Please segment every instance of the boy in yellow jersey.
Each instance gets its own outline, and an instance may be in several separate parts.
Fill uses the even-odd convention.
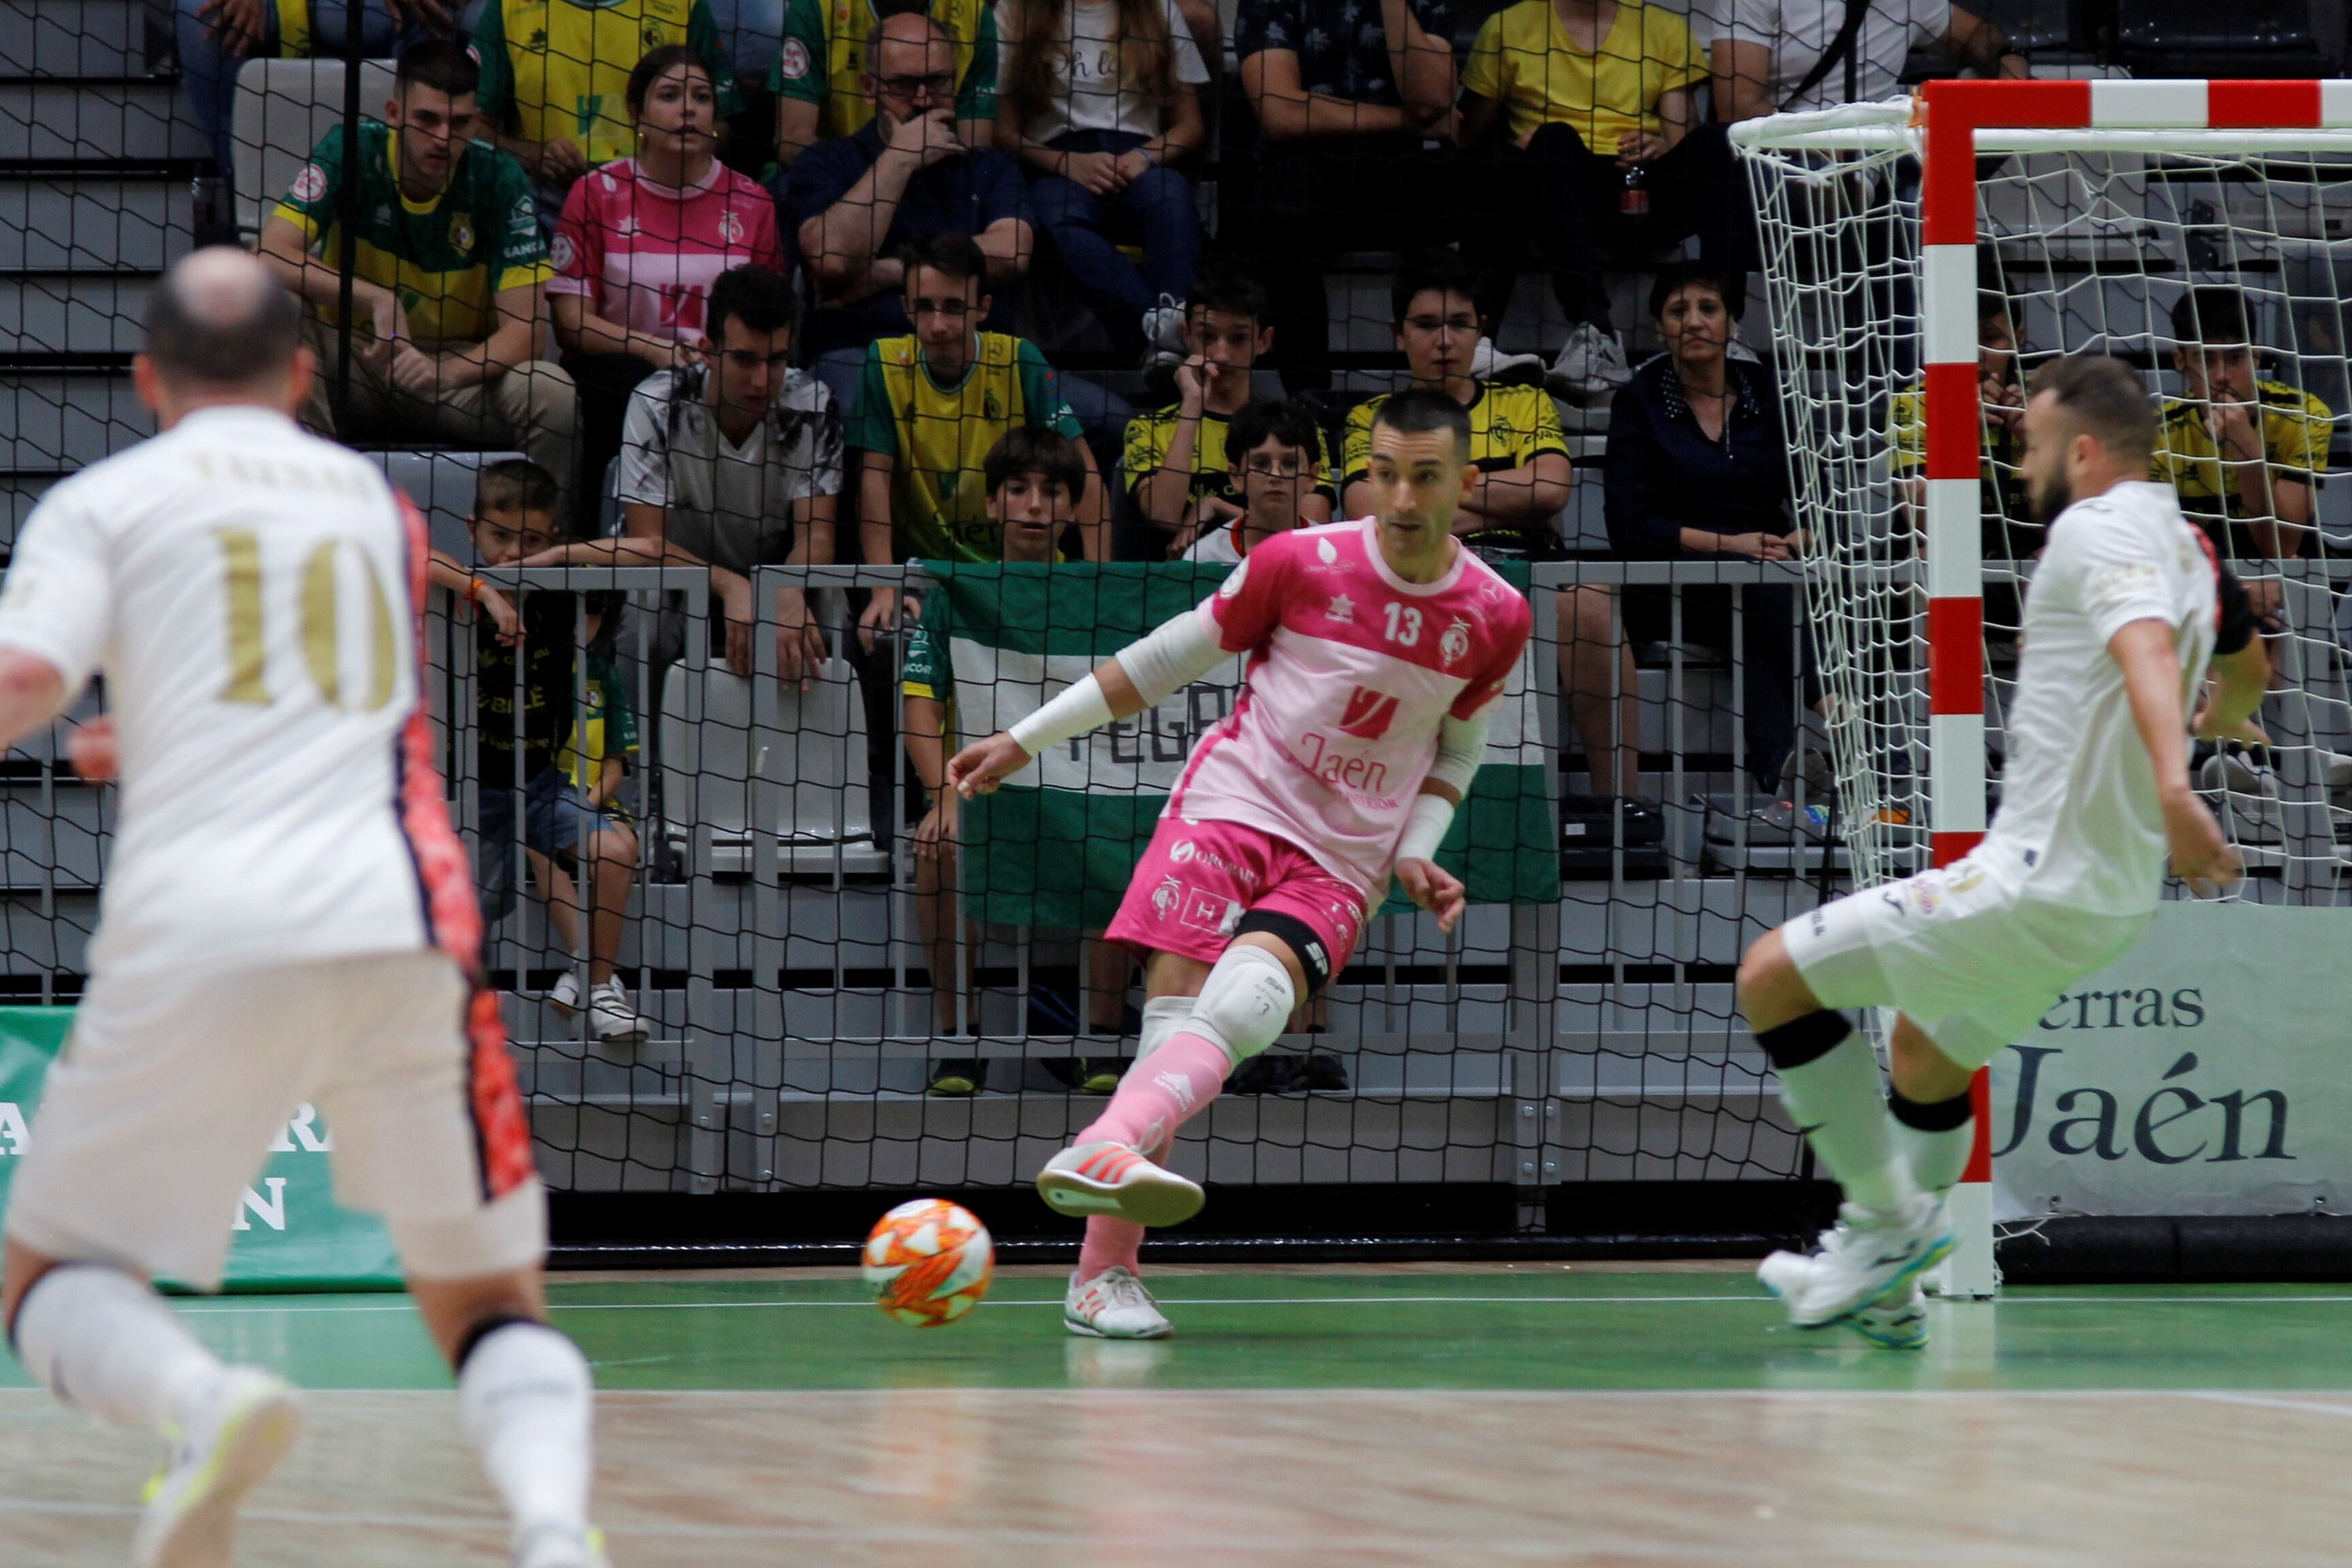
[[[1472,272],[1457,258],[1444,255],[1400,270],[1391,296],[1397,345],[1406,354],[1413,388],[1443,392],[1467,409],[1471,425],[1469,461],[1477,473],[1472,488],[1454,514],[1454,529],[1484,559],[1541,560],[1557,553],[1559,542],[1551,519],[1568,504],[1572,480],[1570,459],[1551,399],[1541,388],[1486,384],[1472,375],[1469,365],[1482,333]],[[1345,516],[1363,516],[1370,510],[1371,431],[1386,394],[1356,404],[1348,416],[1343,455]]]
[[[2205,531],[2223,559],[2243,561],[2246,590],[2259,617],[2274,617],[2281,601],[2278,582],[2267,575],[2267,560],[2300,558],[2310,538],[2316,474],[2326,467],[2333,414],[2323,401],[2281,382],[2259,376],[2243,296],[2231,286],[2206,286],[2185,292],[2172,310],[2173,365],[2181,377],[2182,396],[2163,400],[2151,478],[2172,486],[2184,514]]]
[[[791,0],[784,13],[780,46],[769,77],[769,88],[777,97],[776,139],[779,160],[789,168],[801,151],[822,139],[849,136],[873,119],[874,108],[866,90],[871,39],[884,15],[874,0]],[[960,141],[968,147],[992,145],[998,62],[998,38],[993,6],[982,0],[933,0],[926,11],[950,45],[953,58],[953,111]]]
[[[1274,340],[1265,287],[1228,262],[1213,260],[1202,267],[1185,298],[1182,327],[1188,354],[1175,372],[1179,402],[1128,422],[1123,467],[1138,510],[1174,554],[1182,554],[1195,540],[1235,521],[1243,515],[1242,497],[1228,451],[1229,423],[1253,402],[1253,373]],[[1318,429],[1310,453],[1318,475],[1297,516],[1284,525],[1328,523],[1336,502],[1328,446]]]
[[[1062,397],[1055,371],[1025,339],[975,329],[992,303],[984,289],[984,257],[970,235],[943,234],[920,244],[906,260],[905,307],[916,330],[908,336],[877,340],[867,350],[846,444],[860,450],[861,541],[866,563],[882,564],[923,558],[986,562],[1002,559],[1001,528],[990,512],[983,476],[986,455],[1007,432],[1020,426],[1045,427],[1076,441],[1081,427]],[[1087,483],[1077,514],[1087,559],[1107,559],[1108,515],[1094,455],[1081,446]],[[896,623],[899,599],[894,589],[877,588],[859,623],[869,646],[875,631]]]
[[[301,414],[307,426],[324,435],[443,439],[478,446],[519,447],[569,491],[574,480],[576,388],[561,367],[534,359],[545,284],[552,271],[535,220],[529,182],[513,158],[471,139],[478,71],[462,44],[435,40],[402,54],[383,120],[331,128],[263,227],[258,252],[288,287],[311,305],[310,339],[322,369]],[[338,429],[330,390],[337,381],[341,192],[347,161],[356,160],[362,226],[357,237],[348,427]]]
[[[930,805],[913,833],[918,930],[932,980],[937,1030],[943,1036],[978,1032],[977,1005],[960,1021],[955,904],[961,797],[944,788],[944,770],[954,730],[951,601],[943,593],[927,599],[922,620],[909,639],[901,677],[906,749]],[[1002,559],[1008,564],[1052,565],[1064,560],[1056,546],[1089,486],[1083,445],[1050,430],[1023,425],[1007,432],[987,453],[982,467],[989,515],[1001,535]],[[1125,951],[1101,941],[1099,931],[1086,934],[1091,1033],[1116,1038],[1123,1031],[1124,993],[1132,965]],[[980,1058],[937,1059],[929,1069],[929,1092],[946,1098],[975,1094],[984,1086],[985,1064]],[[1118,1083],[1116,1059],[1098,1063],[1082,1059],[1046,1059],[1041,1065],[1087,1093],[1108,1093]]]
[[[551,229],[566,190],[586,170],[635,153],[635,120],[625,99],[629,75],[646,52],[665,45],[686,44],[710,63],[725,57],[708,0],[487,0],[476,24],[472,43],[481,68],[478,108],[491,139],[523,163],[539,188],[545,225]],[[739,110],[731,79],[715,65],[720,117]]]

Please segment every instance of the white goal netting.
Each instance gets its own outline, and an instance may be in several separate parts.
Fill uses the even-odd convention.
[[[1986,775],[1996,803],[2022,595],[2040,541],[2018,474],[2021,388],[2042,361],[2073,351],[2107,352],[2138,367],[2163,409],[2158,470],[2232,562],[2272,623],[2275,687],[2260,717],[2272,747],[2198,751],[2196,772],[2252,873],[2242,896],[2269,901],[2335,903],[2352,840],[2352,479],[2344,476],[2347,285],[2352,285],[2352,141],[2339,132],[1983,132],[1976,166],[1980,515],[1984,599]],[[1769,120],[1739,136],[1759,220],[1775,355],[1783,383],[1801,520],[1811,530],[1811,606],[1846,835],[1862,883],[1908,874],[1928,861],[1927,601],[1924,579],[1919,149],[1906,101]]]

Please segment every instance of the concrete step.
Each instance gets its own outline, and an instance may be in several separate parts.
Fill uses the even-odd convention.
[[[0,77],[111,77],[146,74],[151,69],[149,7],[140,0],[0,0]]]
[[[176,85],[170,80],[118,78],[93,82],[57,81],[0,81],[0,160],[152,160],[207,157],[210,150],[197,127],[173,113]]]
[[[133,274],[64,273],[0,274],[0,361],[24,355],[131,353],[141,348],[141,324],[152,278]]]
[[[55,370],[0,367],[0,470],[68,472],[96,462],[154,433],[153,416],[136,399],[127,367],[120,371],[84,369]]]
[[[28,172],[0,168],[0,274],[38,270],[102,274],[158,272],[193,247],[193,195],[189,182],[151,167],[143,171]]]

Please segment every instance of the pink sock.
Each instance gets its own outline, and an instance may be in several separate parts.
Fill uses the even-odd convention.
[[[1138,1223],[1109,1216],[1093,1216],[1087,1220],[1076,1281],[1082,1286],[1113,1266],[1125,1267],[1131,1273],[1140,1278],[1139,1247],[1148,1228]],[[1165,1161],[1172,1147],[1172,1136],[1139,1152],[1156,1163]]]
[[[1077,1136],[1077,1144],[1110,1140],[1144,1151],[1172,1141],[1176,1129],[1215,1098],[1231,1067],[1223,1048],[1200,1035],[1181,1030],[1125,1076],[1104,1113]]]

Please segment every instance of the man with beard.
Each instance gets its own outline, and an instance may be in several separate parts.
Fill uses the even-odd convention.
[[[2187,735],[2242,736],[2266,687],[2267,665],[2242,590],[2181,513],[2170,487],[2145,480],[2157,434],[2155,413],[2135,372],[2111,358],[2076,354],[2046,366],[2034,378],[2025,413],[2022,471],[2034,519],[2048,526],[2048,542],[2028,598],[2001,805],[1981,843],[1955,863],[1833,902],[1765,936],[1747,951],[1738,977],[1741,1008],[1781,1081],[1784,1106],[1844,1192],[1841,1218],[1815,1254],[1774,1253],[1759,1270],[1802,1329],[1848,1322],[1874,1343],[1909,1349],[1927,1339],[1918,1277],[1953,1249],[1943,1196],[1959,1178],[1972,1145],[1969,1079],[2003,1047],[2031,1031],[2052,997],[2119,956],[2137,941],[2159,900],[2167,865],[2201,895],[2234,883],[2240,861],[2189,781]],[[1898,1009],[1891,1040],[1892,1100],[1882,1093],[1874,1053],[1838,1009]]]

